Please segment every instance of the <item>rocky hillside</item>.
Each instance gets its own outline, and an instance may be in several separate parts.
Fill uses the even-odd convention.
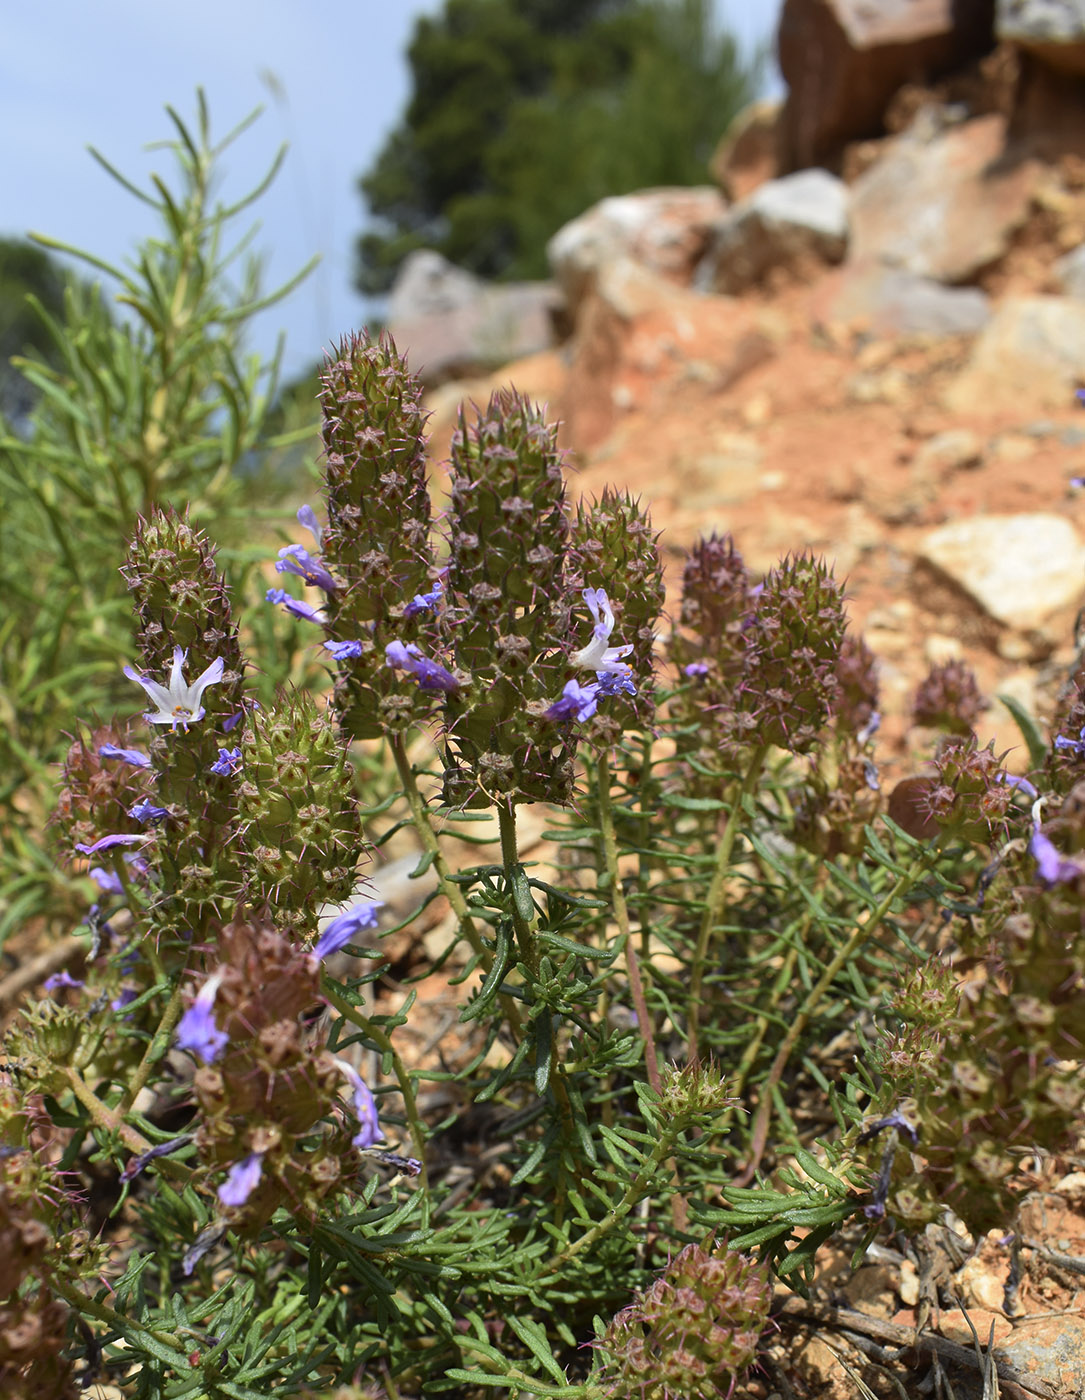
[[[929,663],[966,655],[989,694],[1006,693],[1041,713],[1074,655],[1074,620],[1085,595],[1085,493],[1072,483],[1085,469],[1085,411],[1074,395],[1085,382],[1085,78],[1085,20],[1066,33],[1031,32],[1028,3],[958,5],[940,0],[864,8],[896,15],[880,27],[845,0],[787,0],[781,27],[781,63],[791,87],[785,104],[750,109],[713,160],[714,187],[646,192],[605,200],[559,232],[549,250],[570,333],[563,343],[518,359],[489,376],[445,383],[430,394],[440,453],[459,403],[509,383],[549,404],[579,465],[578,490],[593,493],[612,480],[645,495],[674,557],[701,531],[732,531],[751,564],[764,569],[789,550],[815,549],[848,577],[853,617],[882,661],[889,743],[901,743],[914,687]],[[1020,737],[1003,706],[994,705],[980,733],[1007,748]],[[818,61],[821,87],[802,65]]]

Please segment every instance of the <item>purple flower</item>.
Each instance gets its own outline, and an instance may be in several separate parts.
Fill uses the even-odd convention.
[[[857,743],[862,746],[871,740],[881,727],[882,719],[881,713],[875,710],[871,714],[866,723],[856,736]]]
[[[632,678],[631,672],[627,668],[622,671],[607,671],[599,672],[597,681],[598,693],[601,697],[610,697],[620,694],[636,695],[636,686]]]
[[[131,818],[144,824],[158,822],[169,815],[168,809],[154,804],[144,797],[128,809],[128,814]]]
[[[416,594],[405,607],[403,613],[404,618],[408,619],[426,611],[437,611],[443,591],[442,583],[438,579],[429,592]]]
[[[124,887],[120,877],[113,872],[101,867],[94,867],[89,872],[90,877],[94,880],[102,892],[116,896],[123,895]]]
[[[326,592],[335,592],[338,586],[330,572],[301,545],[290,545],[279,550],[279,561],[275,565],[276,572],[293,574],[302,578],[307,584],[319,587]]]
[[[313,534],[318,552],[322,548],[323,536],[323,529],[320,525],[314,512],[309,505],[305,503],[297,512],[297,519],[302,526]]]
[[[325,926],[312,950],[314,956],[323,959],[353,941],[356,935],[363,931],[377,928],[379,923],[378,910],[384,906],[379,902],[365,902],[356,905],[335,917]]]
[[[868,759],[864,763],[864,780],[868,788],[873,791],[877,792],[881,790],[880,779],[876,765]]]
[[[228,1207],[239,1207],[245,1204],[262,1178],[264,1154],[254,1152],[230,1169],[225,1180],[218,1190],[217,1195],[221,1203]]]
[[[110,1002],[111,1009],[118,1011],[122,1010],[134,1001],[137,995],[136,991],[130,988],[123,988],[116,998]]]
[[[404,644],[395,640],[387,645],[385,651],[387,664],[394,669],[407,671],[415,677],[420,689],[428,691],[438,691],[448,693],[458,689],[458,681],[444,666],[424,656],[418,646],[412,643]]]
[[[599,683],[592,683],[582,686],[574,679],[567,682],[564,686],[562,696],[547,709],[545,717],[557,721],[565,721],[574,720],[581,723],[585,722],[596,713],[600,688]]]
[[[359,1131],[352,1140],[353,1145],[362,1148],[369,1148],[382,1137],[378,1122],[377,1108],[373,1095],[356,1069],[345,1060],[336,1059],[335,1063],[341,1072],[351,1085],[353,1111],[360,1124]]]
[[[176,1036],[176,1042],[179,1048],[192,1051],[206,1064],[214,1061],[228,1042],[228,1034],[217,1027],[214,1017],[213,1007],[222,976],[213,976],[206,981],[192,1004],[179,1021]]]
[[[272,588],[268,590],[265,596],[267,601],[277,605],[282,605],[290,614],[303,620],[321,623],[325,620],[321,610],[301,600],[295,598],[284,590]]]
[[[92,844],[76,843],[74,849],[82,854],[90,855],[116,846],[138,844],[144,844],[152,839],[149,835],[141,834],[110,834],[100,838]]]
[[[168,688],[125,665],[124,676],[140,685],[158,708],[155,712],[143,716],[150,724],[169,724],[175,731],[178,726],[186,728],[189,723],[199,721],[206,714],[201,702],[204,690],[210,685],[222,680],[225,668],[222,657],[215,659],[193,683],[185,682],[182,668],[187,657],[186,649],[174,647],[173,662]]]
[[[261,708],[258,701],[251,699],[246,699],[242,708],[222,721],[222,731],[229,734],[245,717],[247,708],[255,710]],[[278,590],[270,590],[275,592]]]
[[[144,768],[151,768],[151,761],[148,755],[136,750],[123,748],[110,744],[104,744],[99,747],[98,753],[101,757],[119,759],[133,766]]]
[[[700,678],[708,674],[710,668],[708,663],[703,660],[697,660],[686,665],[683,669],[683,674],[690,679]]]
[[[1069,485],[1073,488],[1079,489],[1085,486],[1085,476],[1077,476],[1070,478]]]
[[[1029,851],[1037,863],[1037,871],[1040,879],[1046,884],[1050,885],[1075,881],[1085,873],[1085,868],[1072,859],[1063,857],[1049,839],[1037,827],[1029,843]]]
[[[363,642],[356,640],[332,641],[323,643],[324,648],[328,650],[338,662],[359,657],[363,654]]]
[[[194,1140],[192,1134],[183,1134],[151,1148],[128,1162],[120,1174],[120,1183],[128,1183],[141,1173],[151,1161],[179,1150]]]
[[[1078,757],[1085,755],[1085,728],[1081,728],[1077,740],[1060,734],[1054,738],[1054,748],[1063,749],[1071,750]]]
[[[592,639],[585,647],[573,653],[570,658],[574,666],[593,669],[598,673],[604,672],[630,673],[630,667],[620,659],[633,650],[632,644],[615,647],[607,646],[615,625],[614,613],[605,590],[588,588],[583,593],[583,598],[594,620]]]
[[[1025,778],[1003,772],[998,776],[998,780],[1010,787],[1026,795],[1029,799],[1034,800],[1038,797],[1038,792],[1034,785]]]
[[[43,984],[45,990],[52,992],[61,988],[82,988],[86,983],[82,980],[73,978],[65,969],[46,978]]]
[[[208,766],[208,772],[220,776],[231,776],[241,766],[242,758],[242,752],[240,747],[219,749],[217,759]]]
[[[886,1129],[891,1128],[909,1135],[913,1145],[918,1145],[919,1139],[918,1129],[910,1122],[898,1108],[864,1129],[858,1139],[860,1143],[870,1140]]]

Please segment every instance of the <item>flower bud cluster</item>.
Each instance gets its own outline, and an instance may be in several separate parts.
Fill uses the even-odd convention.
[[[343,745],[331,723],[319,713],[313,700],[304,693],[281,694],[275,709],[251,714],[241,744],[241,770],[237,790],[239,834],[247,854],[245,895],[256,904],[274,906],[278,916],[311,934],[321,904],[345,902],[351,894],[363,845],[350,765]]]
[[[422,386],[387,336],[374,343],[364,334],[347,337],[321,372],[328,521],[319,541],[333,574],[323,583],[330,642],[341,644],[335,655],[343,663],[336,690],[336,706],[348,734],[356,738],[372,737],[417,723],[432,712],[439,696],[387,664],[388,645],[418,646],[425,655],[431,651],[438,597],[430,536],[431,510],[426,475],[425,412],[421,406]]]
[[[1021,1149],[1060,1150],[1076,1128],[1085,1094],[1080,1052],[1085,1032],[1085,786],[1043,827],[1036,825],[1030,842],[1012,842],[973,915],[959,924],[953,963],[927,963],[892,1001],[892,1022],[874,1050],[871,1066],[880,1079],[879,1112],[899,1104],[914,1129],[915,1142],[899,1144],[890,1168],[884,1168],[883,1211],[910,1229],[936,1219],[947,1203],[976,1232],[1007,1223],[1014,1203],[1030,1186]],[[883,1158],[883,1148],[869,1141],[859,1152],[870,1167]]]
[[[612,1320],[597,1347],[606,1359],[602,1372],[608,1395],[625,1400],[685,1400],[729,1397],[755,1358],[758,1343],[767,1322],[772,1293],[768,1270],[747,1256],[727,1251],[723,1245],[712,1250],[690,1243],[672,1260],[661,1277]]]
[[[592,729],[610,727],[613,732],[596,735],[589,728],[589,737],[613,743],[621,733],[621,712],[629,706],[641,724],[650,724],[654,711],[652,677],[657,624],[665,601],[662,561],[658,546],[658,535],[641,503],[629,493],[607,487],[597,501],[578,503],[572,534],[572,556],[578,566],[581,584],[603,587],[615,612],[616,630],[631,647],[627,660],[638,680],[636,691],[594,717]]]
[[[358,1141],[357,1125],[346,1113],[339,1092],[353,1084],[340,1061],[323,1046],[324,1037],[306,1027],[304,1015],[319,1004],[319,967],[315,958],[302,952],[291,938],[264,920],[239,917],[222,929],[217,945],[222,960],[215,966],[179,1026],[178,1043],[202,1061],[192,1082],[201,1117],[196,1139],[200,1160],[210,1173],[227,1172],[217,1189],[220,1202],[235,1211],[244,1227],[258,1229],[281,1204],[312,1221],[322,1199],[347,1185],[358,1160],[351,1144]],[[368,1142],[377,1136],[371,1095],[366,1103],[372,1114]]]
[[[6,1148],[0,1167],[0,1395],[16,1397],[36,1395],[64,1400],[73,1400],[82,1393],[75,1380],[70,1360],[63,1354],[68,1342],[69,1308],[50,1291],[51,1264],[59,1253],[73,1263],[92,1263],[88,1233],[80,1228],[58,1236],[59,1208],[64,1194],[54,1174],[27,1149]]]
[[[973,671],[965,662],[952,660],[944,664],[932,666],[927,675],[917,688],[913,709],[916,723],[941,729],[947,733],[964,737],[970,736],[981,713],[990,706],[980,691]]]

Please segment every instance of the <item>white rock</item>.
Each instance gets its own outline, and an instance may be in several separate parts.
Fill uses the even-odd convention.
[[[1060,289],[1064,294],[1077,300],[1085,300],[1085,243],[1079,245],[1056,262],[1055,273]]]
[[[948,524],[932,532],[921,544],[917,558],[952,581],[992,618],[1008,627],[1024,631],[1039,630],[1047,619],[1078,602],[1085,593],[1085,549],[1069,521],[1053,514],[1037,513],[1008,516],[983,516]]]
[[[1085,376],[1085,320],[1080,303],[1064,296],[1010,297],[1004,300],[976,341],[967,365],[948,387],[944,397],[947,407],[959,412],[984,410],[993,402],[1003,401],[1015,403],[1021,412],[1070,406],[1075,388]]]
[[[720,220],[713,243],[697,272],[697,286],[734,295],[759,281],[769,271],[812,256],[827,262],[840,262],[846,250],[848,235],[848,192],[845,184],[826,170],[814,168],[764,183]]]

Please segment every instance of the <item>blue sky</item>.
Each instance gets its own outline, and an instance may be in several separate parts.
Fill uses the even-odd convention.
[[[7,5],[0,40],[0,153],[4,192],[0,232],[11,236],[39,231],[117,263],[155,226],[153,214],[111,181],[86,152],[91,144],[141,187],[153,170],[166,174],[168,162],[161,152],[147,152],[146,145],[173,135],[163,107],[169,102],[186,119],[194,115],[196,86],[207,91],[214,132],[223,135],[260,103],[266,113],[227,156],[223,194],[236,196],[259,178],[284,140],[291,146],[287,161],[274,186],[253,212],[262,225],[256,245],[265,258],[265,287],[286,280],[315,252],[323,261],[306,283],[253,327],[253,344],[269,354],[279,329],[287,330],[286,372],[294,372],[316,359],[324,346],[365,319],[365,303],[350,289],[351,247],[365,215],[353,184],[398,118],[409,92],[405,48],[418,15],[441,9],[440,0],[327,0],[315,7],[292,0],[187,0],[181,5],[144,0],[54,0],[45,10]],[[718,11],[747,47],[771,38],[779,0],[717,0]]]

